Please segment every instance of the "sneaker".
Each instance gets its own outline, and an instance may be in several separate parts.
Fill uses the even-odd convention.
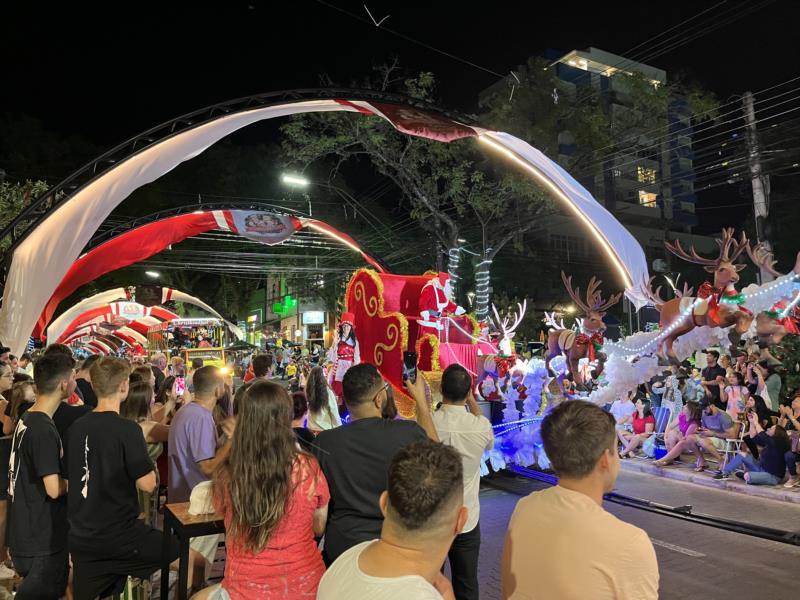
[[[791,488],[800,486],[800,477],[790,477],[784,484],[783,488]]]
[[[742,471],[737,471],[735,474],[736,477],[742,480],[744,480],[744,472]]]
[[[720,472],[713,476],[713,479],[718,480],[727,480],[731,478],[730,474],[727,474],[723,472]]]
[[[13,579],[18,577],[17,573],[12,569],[8,567],[4,564],[0,562],[0,580],[9,579]]]

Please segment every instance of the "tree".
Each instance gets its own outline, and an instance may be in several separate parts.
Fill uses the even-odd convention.
[[[4,228],[9,225],[16,216],[38,196],[46,191],[49,187],[46,182],[39,180],[33,181],[27,180],[22,183],[12,183],[4,182],[0,183],[0,229]],[[0,250],[5,251],[11,244],[11,238],[3,238],[0,242]]]

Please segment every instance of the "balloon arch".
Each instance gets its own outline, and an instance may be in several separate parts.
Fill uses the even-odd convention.
[[[193,158],[224,137],[248,125],[268,119],[308,113],[347,112],[386,119],[398,132],[442,142],[474,137],[481,146],[515,164],[583,223],[617,272],[629,298],[639,307],[648,301],[641,284],[648,279],[645,255],[635,238],[569,174],[542,153],[514,136],[463,123],[433,107],[425,106],[407,98],[369,91],[328,89],[281,92],[248,97],[207,107],[158,126],[118,146],[82,168],[37,199],[17,216],[0,234],[0,238],[12,241],[3,264],[10,264],[6,272],[0,320],[0,339],[15,352],[23,351],[42,314],[54,293],[97,230],[114,209],[136,189],[157,179],[183,162]]]

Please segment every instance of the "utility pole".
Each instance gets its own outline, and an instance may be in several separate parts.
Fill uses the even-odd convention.
[[[755,115],[753,105],[753,94],[749,91],[744,93],[743,100],[746,128],[746,140],[753,195],[755,225],[757,242],[762,242],[771,252],[771,246],[764,233],[764,223],[769,213],[769,177],[762,174],[760,155],[760,149],[757,132]],[[774,277],[762,267],[760,271],[760,283],[771,281]]]

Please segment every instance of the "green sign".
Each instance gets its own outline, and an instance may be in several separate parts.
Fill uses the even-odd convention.
[[[298,301],[291,296],[292,295],[287,295],[284,299],[282,303],[274,303],[272,308],[274,314],[285,315],[297,308]]]

